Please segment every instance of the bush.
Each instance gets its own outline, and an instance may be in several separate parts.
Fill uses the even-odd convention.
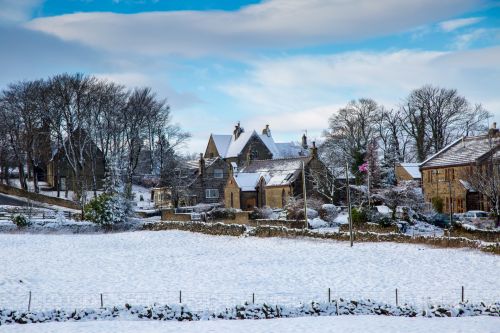
[[[366,209],[360,208],[352,208],[352,221],[353,225],[357,225],[365,223],[368,221],[368,215]]]
[[[334,205],[332,204],[325,204],[323,205],[322,205],[318,212],[319,213],[319,217],[323,220],[330,223],[334,222],[336,217],[338,216],[340,209]]]
[[[259,219],[268,219],[272,218],[273,214],[273,210],[267,206],[262,208],[255,207],[251,213],[249,214],[249,218],[254,220]]]
[[[443,205],[444,207],[443,199],[439,197],[434,197],[431,199],[432,205],[434,209],[437,213],[442,213],[443,211]]]
[[[22,228],[26,227],[30,225],[30,222],[28,218],[23,214],[14,214],[11,218],[11,220],[18,228]]]
[[[110,227],[115,224],[124,222],[130,210],[127,200],[122,196],[118,194],[101,194],[90,201],[84,208],[84,215],[85,219],[105,227]]]
[[[292,220],[304,220],[304,203],[303,199],[297,199],[291,198],[285,208],[287,215],[287,219]],[[307,199],[307,204],[308,218],[311,219],[318,217],[318,211],[321,209],[323,202],[313,197],[314,198]]]
[[[235,215],[236,210],[232,208],[216,208],[209,212],[210,217],[214,220],[225,220],[229,219],[234,220],[236,216]]]

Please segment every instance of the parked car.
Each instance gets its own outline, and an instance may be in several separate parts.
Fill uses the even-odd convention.
[[[444,214],[438,213],[434,215],[429,219],[429,221],[430,223],[441,228],[449,228],[451,225],[450,219],[448,214]]]
[[[482,220],[486,220],[489,218],[489,214],[487,212],[483,211],[475,210],[471,210],[473,211],[469,211],[463,214],[462,219],[463,221],[472,222],[477,222]]]

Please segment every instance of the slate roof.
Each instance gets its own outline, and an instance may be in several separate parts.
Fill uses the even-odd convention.
[[[465,137],[461,138],[455,141],[434,155],[429,158],[421,164],[421,168],[439,167],[470,164],[475,162],[493,149],[497,149],[500,145],[500,136],[495,136],[491,137],[488,135],[481,135],[483,136]]]

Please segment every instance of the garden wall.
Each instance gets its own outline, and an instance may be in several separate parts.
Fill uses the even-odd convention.
[[[38,193],[26,191],[25,190],[3,184],[0,184],[0,193],[22,197],[32,200],[52,205],[55,205],[72,209],[79,210],[82,208],[78,204],[72,201],[60,198],[45,195]]]

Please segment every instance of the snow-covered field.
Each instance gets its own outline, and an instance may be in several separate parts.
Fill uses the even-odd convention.
[[[465,285],[465,298],[472,301],[498,301],[500,297],[500,262],[496,256],[471,250],[439,249],[416,245],[385,243],[362,243],[350,248],[347,243],[320,240],[210,236],[179,231],[137,232],[83,235],[0,234],[0,307],[26,309],[28,301],[28,291],[32,292],[31,309],[99,307],[102,292],[104,305],[122,305],[126,303],[147,305],[156,302],[166,304],[179,302],[180,295],[183,302],[192,308],[212,309],[251,301],[254,292],[256,302],[291,303],[314,300],[327,301],[329,287],[332,299],[339,297],[355,299],[368,298],[391,303],[395,303],[395,288],[398,288],[400,304],[407,302],[418,304],[433,302],[456,303],[460,301],[461,285]]]
[[[113,333],[117,332],[126,333],[136,332],[147,333],[166,333],[171,332],[188,333],[233,332],[247,332],[260,333],[266,332],[299,333],[305,332],[312,333],[339,332],[362,333],[389,333],[393,332],[420,333],[436,332],[445,333],[497,333],[500,326],[500,319],[496,317],[435,318],[417,318],[374,316],[342,316],[338,317],[309,317],[285,319],[257,320],[232,321],[226,320],[189,322],[129,321],[68,322],[62,323],[52,323],[21,325],[13,325],[0,327],[0,333],[64,333],[68,332],[77,333]]]

